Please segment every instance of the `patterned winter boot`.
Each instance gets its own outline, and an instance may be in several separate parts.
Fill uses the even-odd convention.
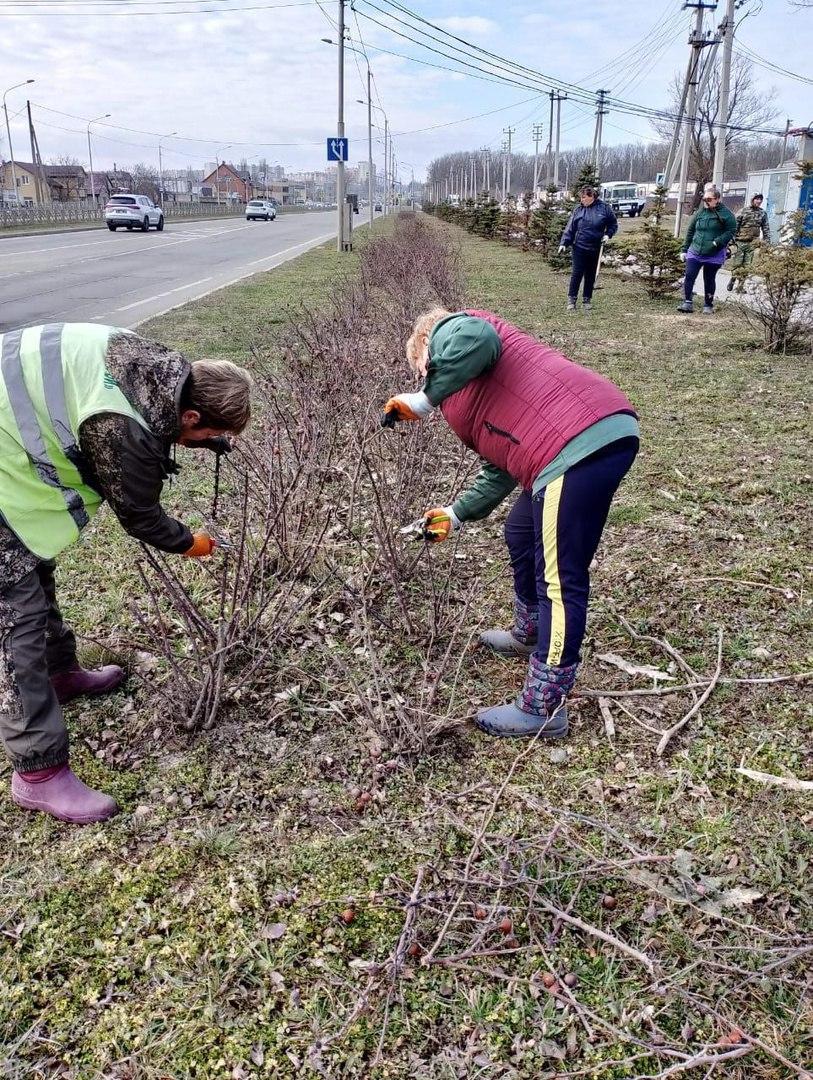
[[[489,734],[505,737],[539,736],[546,739],[564,738],[568,733],[566,699],[575,682],[578,667],[578,663],[563,667],[556,667],[545,664],[535,656],[531,656],[524,688],[514,702],[480,711],[476,719],[477,726]]]
[[[479,638],[480,643],[501,656],[510,657],[529,657],[535,651],[538,632],[538,604],[526,605],[515,598],[515,613],[514,624],[509,631],[496,628],[485,631]]]

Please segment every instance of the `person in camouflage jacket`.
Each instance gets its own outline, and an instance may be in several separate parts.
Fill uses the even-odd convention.
[[[763,208],[763,195],[759,193],[753,196],[748,206],[744,206],[736,215],[737,229],[735,240],[737,247],[730,265],[731,276],[727,286],[728,291],[742,291],[746,274],[734,274],[735,270],[747,270],[753,263],[756,247],[761,243],[771,244],[769,221],[767,214]]]
[[[0,435],[7,450],[23,429],[17,421],[36,403],[29,342],[38,340],[44,381],[49,363],[61,366],[66,385],[75,372],[91,368],[90,344],[103,330],[110,330],[102,345],[104,382],[121,390],[123,407],[133,412],[97,411],[79,423],[69,452],[85,487],[107,502],[125,531],[135,539],[166,552],[195,557],[211,555],[217,543],[204,532],[192,533],[186,525],[167,514],[159,503],[163,482],[177,469],[170,455],[174,443],[224,452],[232,448],[227,436],[241,432],[249,420],[250,375],[229,361],[190,361],[177,352],[128,331],[78,324],[55,324],[0,334],[2,394],[0,398]],[[113,799],[86,786],[69,768],[68,736],[60,705],[80,695],[100,695],[116,689],[125,678],[122,668],[112,664],[94,672],[80,667],[74,634],[64,622],[57,603],[54,576],[55,560],[35,553],[37,533],[26,529],[26,515],[40,512],[48,492],[28,495],[21,516],[14,492],[22,490],[33,465],[44,472],[48,463],[31,456],[26,446],[27,459],[6,453],[0,464],[0,737],[13,765],[12,798],[17,805],[75,823],[105,820],[118,810]],[[47,337],[60,344],[50,357],[43,344]],[[67,496],[68,480],[55,481]],[[7,407],[16,392],[16,409]],[[50,551],[65,546],[54,542]]]

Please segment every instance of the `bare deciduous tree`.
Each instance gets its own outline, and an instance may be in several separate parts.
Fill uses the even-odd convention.
[[[146,195],[155,201],[159,199],[158,173],[153,166],[143,163],[136,163],[130,170],[133,183],[132,191],[136,194]]]
[[[740,56],[734,56],[732,62],[728,123],[725,138],[727,156],[739,144],[747,143],[753,136],[748,129],[769,127],[776,119],[778,114],[773,102],[776,92],[774,88],[762,90],[755,79],[751,62]],[[719,59],[715,62],[704,90],[697,103],[697,119],[691,142],[690,178],[696,182],[695,206],[699,204],[703,185],[711,180],[717,143],[717,128],[721,74],[721,63]],[[670,86],[670,110],[676,114],[680,108],[683,82],[681,75],[676,74]],[[664,136],[671,136],[672,126],[671,122],[657,121],[654,126]],[[775,157],[769,164],[775,164]]]

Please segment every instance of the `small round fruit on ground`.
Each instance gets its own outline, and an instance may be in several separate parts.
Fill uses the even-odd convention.
[[[507,916],[505,916],[498,925],[498,929],[504,934],[507,935],[512,932],[513,927],[511,919]]]
[[[575,973],[571,972],[565,975],[563,981],[565,985],[569,988],[575,988],[578,984],[578,977]]]
[[[602,897],[601,906],[606,910],[610,911],[615,910],[618,904],[618,901],[616,897],[610,894],[607,894]]]
[[[347,925],[349,925],[355,920],[356,914],[354,909],[347,907],[341,914],[341,918],[343,922]]]

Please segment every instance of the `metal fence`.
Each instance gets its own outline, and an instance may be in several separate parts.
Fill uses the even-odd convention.
[[[97,221],[104,222],[104,206],[93,206],[80,202],[48,203],[48,204],[23,207],[0,205],[0,229],[25,226],[56,225]],[[164,214],[167,219],[232,216],[244,214],[244,204],[237,205],[210,203],[183,203],[173,204],[167,203],[164,208]]]

